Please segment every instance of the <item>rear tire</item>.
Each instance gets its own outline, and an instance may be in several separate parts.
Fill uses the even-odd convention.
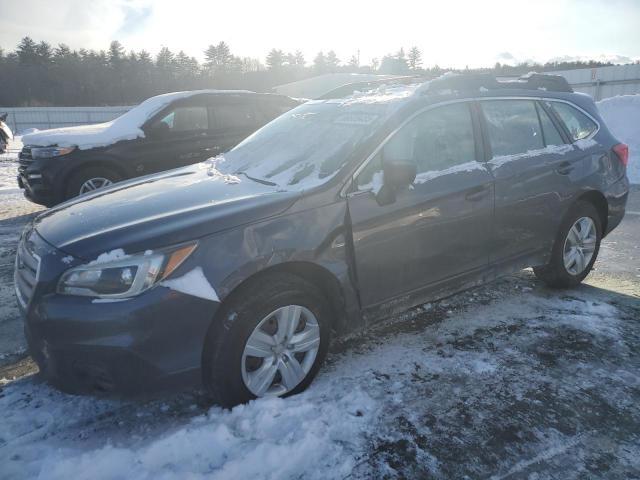
[[[261,396],[290,396],[301,392],[309,386],[323,363],[330,342],[330,322],[331,314],[326,299],[317,287],[298,276],[285,273],[276,273],[259,278],[244,287],[225,303],[210,328],[205,341],[202,359],[203,383],[212,401],[224,407],[230,408]],[[279,343],[277,339],[281,331],[280,316],[277,312],[288,312],[287,308],[301,313],[288,338]],[[302,338],[311,332],[314,344],[311,348],[295,349],[296,338]],[[255,338],[255,333],[266,341],[257,347],[265,346],[264,351],[258,351],[256,357],[249,354],[248,348],[256,346],[249,340]],[[255,379],[259,370],[266,371],[265,384],[256,387]],[[298,374],[292,378],[288,373],[290,367]]]
[[[533,268],[535,275],[549,286],[555,288],[571,288],[579,285],[590,272],[596,260],[598,254],[602,236],[602,221],[597,210],[591,203],[580,201],[571,208],[561,225],[556,238],[550,260],[547,265]]]
[[[105,187],[122,180],[121,175],[107,167],[98,166],[83,169],[71,175],[66,185],[65,196],[65,200],[71,199],[83,194],[98,190]],[[96,188],[89,188],[92,183]],[[108,181],[108,184],[105,184],[104,180]]]

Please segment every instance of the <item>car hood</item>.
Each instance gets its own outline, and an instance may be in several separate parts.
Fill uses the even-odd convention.
[[[278,191],[276,187],[261,184],[244,177],[224,175],[205,163],[131,180],[60,205],[37,217],[34,223],[36,230],[46,241],[68,254],[87,260],[92,260],[102,253],[119,248],[131,253],[173,245],[281,213],[294,203],[299,196],[299,192]]]
[[[144,132],[136,126],[117,121],[113,121],[105,123],[60,128],[40,131],[22,136],[22,144],[33,147],[45,147],[49,146],[70,147],[76,147],[81,150],[108,146],[123,140],[132,140],[140,137],[144,137]]]

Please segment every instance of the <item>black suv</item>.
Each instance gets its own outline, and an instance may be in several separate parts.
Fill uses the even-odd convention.
[[[15,283],[31,353],[47,378],[63,388],[75,391],[141,389],[179,379],[203,382],[215,401],[227,406],[265,395],[289,395],[306,389],[321,365],[332,334],[340,334],[401,311],[532,265],[537,276],[553,287],[572,287],[583,281],[595,262],[601,240],[623,219],[629,187],[626,172],[628,149],[610,134],[590,96],[572,93],[565,81],[537,76],[506,84],[484,76],[448,76],[420,85],[392,86],[340,99],[308,102],[272,121],[222,157],[200,164],[121,183],[40,214],[22,235],[16,260]]]
[[[34,202],[47,206],[105,187],[122,180],[196,163],[228,150],[259,128],[286,111],[300,104],[297,100],[285,96],[238,91],[204,90],[172,93],[152,97],[113,121],[99,124],[48,130],[23,136],[24,147],[19,156],[18,185],[25,190],[26,197]]]

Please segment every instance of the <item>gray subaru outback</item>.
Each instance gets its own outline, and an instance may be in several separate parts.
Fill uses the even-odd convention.
[[[574,93],[564,79],[539,74],[504,83],[489,76],[445,76],[423,84],[385,86],[341,98],[307,102],[266,125],[223,156],[192,166],[131,180],[63,204],[40,215],[23,233],[16,258],[15,285],[30,350],[45,377],[60,388],[78,392],[144,390],[187,382],[204,385],[214,401],[228,407],[257,397],[290,395],[305,390],[319,370],[332,337],[365,326],[398,312],[532,265],[538,278],[556,288],[576,287],[592,269],[602,239],[623,219],[629,186],[625,171],[629,149],[610,134],[590,96]]]

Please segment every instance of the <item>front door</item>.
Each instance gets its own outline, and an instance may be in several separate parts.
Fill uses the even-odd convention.
[[[483,160],[477,124],[472,118],[471,104],[462,102],[437,107],[419,114],[403,126],[379,151],[355,178],[353,190],[347,197],[352,227],[357,278],[364,307],[374,306],[399,296],[418,292],[426,287],[435,287],[443,281],[487,268],[493,213],[493,179]],[[410,160],[416,163],[418,172],[414,185],[397,193],[395,202],[381,206],[377,193],[384,181],[382,170],[383,161]]]
[[[199,162],[217,154],[216,142],[210,126],[209,112],[206,103],[197,97],[188,101],[178,102],[145,127],[145,138],[137,142],[131,156],[136,164],[135,168],[140,174],[144,174],[167,170]]]

